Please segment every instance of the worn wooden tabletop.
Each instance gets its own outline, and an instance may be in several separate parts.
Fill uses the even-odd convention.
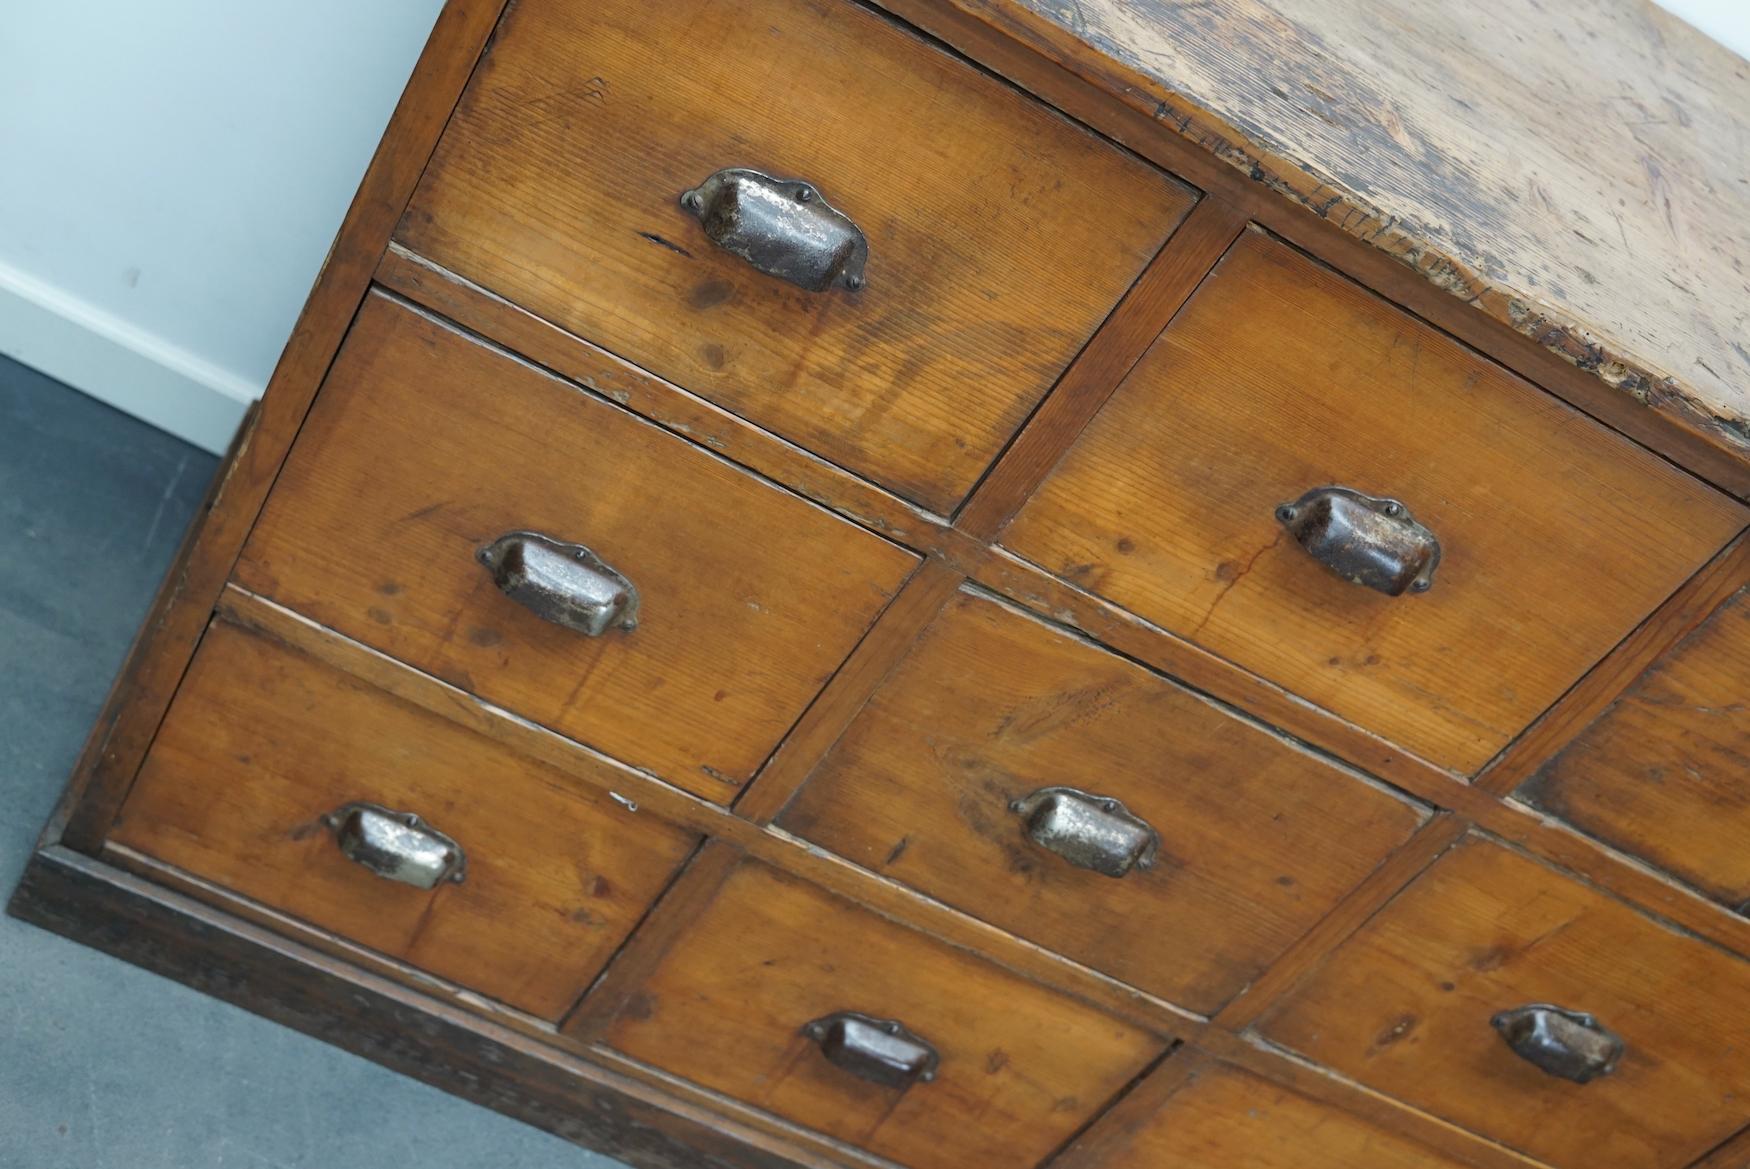
[[[1422,272],[1432,281],[1652,406],[1675,413],[1750,457],[1750,134],[1750,64],[1644,0],[955,0],[982,19],[1011,26],[1044,51],[1243,170]]]

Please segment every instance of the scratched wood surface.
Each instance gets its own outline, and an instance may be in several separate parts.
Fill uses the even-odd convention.
[[[1006,548],[1444,767],[1470,773],[1495,754],[1744,526],[1747,511],[1278,241],[1253,230],[1235,244],[1001,536]],[[1440,570],[1429,593],[1392,598],[1358,587],[1319,566],[1280,528],[1274,507],[1326,483],[1399,499],[1442,543]]]
[[[729,801],[844,659],[917,561],[914,556],[611,405],[378,295],[367,300],[237,567],[238,582],[331,628],[713,800]],[[529,529],[588,546],[631,578],[641,594],[638,628],[593,639],[553,626],[503,596],[474,558],[477,550],[505,532]]]
[[[1152,1119],[1138,1129],[1117,1164],[1140,1165],[1153,1169],[1405,1169],[1456,1169],[1457,1163],[1396,1134],[1344,1114],[1242,1070],[1221,1064],[1199,1069]]]
[[[1502,0],[1485,6],[1424,0],[951,0],[958,8],[1030,44],[1249,175],[1418,270],[1431,281],[1656,409],[1675,412],[1741,452],[1750,452],[1750,343],[1742,338],[1750,304],[1750,132],[1750,64],[1644,0]]]
[[[1217,1011],[1413,832],[1422,818],[1417,808],[1194,696],[1148,670],[986,597],[963,591],[949,605],[821,764],[778,823],[798,835],[1074,959],[1203,1014]],[[1081,869],[1030,843],[1009,803],[1039,789],[1060,784],[1115,798],[1161,833],[1160,854],[1153,866],[1117,880]]]
[[[916,1169],[1037,1165],[1096,1114],[1164,1049],[1163,1041],[1086,1006],[1028,983],[961,950],[893,924],[764,865],[745,863],[614,1021],[605,1039],[615,1049]],[[800,1029],[810,1021],[844,1009],[901,1022],[940,1052],[938,1078],[899,1089],[873,1084],[829,1063]]]
[[[1187,188],[872,14],[838,0],[727,0],[706,4],[524,0],[509,13],[397,232],[410,249],[641,366],[936,511],[948,510],[968,490],[1191,206]],[[680,192],[729,165],[810,181],[869,235],[867,286],[857,294],[802,292],[714,246],[676,200]]]
[[[1259,1024],[1265,1037],[1357,1081],[1562,1169],[1679,1169],[1750,1121],[1750,1071],[1741,1054],[1750,1044],[1750,963],[1658,923],[1618,900],[1486,839],[1474,836],[1450,852],[1371,921]],[[1496,1011],[1545,1002],[1590,1013],[1624,1040],[1625,1053],[1615,1071],[1582,1086],[1551,1076],[1517,1057],[1489,1025]]]
[[[697,835],[627,808],[561,774],[255,633],[222,622],[209,631],[110,839],[546,1019],[562,1015],[627,936],[696,842]],[[344,858],[319,817],[358,799],[416,814],[456,839],[467,859],[466,879],[428,891],[382,879]]]
[[[1614,705],[1519,790],[1518,797],[1573,824],[1588,833],[1682,877],[1729,905],[1750,907],[1750,725],[1750,587],[1740,591],[1695,632],[1633,684]]]

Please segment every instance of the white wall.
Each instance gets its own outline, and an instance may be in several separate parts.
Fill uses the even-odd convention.
[[[439,8],[442,0],[0,0],[0,351],[213,450],[223,449],[248,400],[260,394]],[[1743,0],[1666,0],[1666,7],[1750,57],[1750,4]]]
[[[0,0],[0,351],[207,447],[222,450],[248,401],[262,390],[441,5],[441,0]]]
[[[1750,4],[1743,0],[1659,0],[1660,6],[1682,18],[1714,39],[1724,44],[1741,56],[1750,58]]]

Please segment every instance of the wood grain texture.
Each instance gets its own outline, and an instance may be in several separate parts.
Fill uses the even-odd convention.
[[[544,1042],[551,1042],[556,1033],[555,1022],[494,999],[387,952],[370,947],[313,923],[111,839],[96,859],[175,894],[187,896],[247,924],[257,926],[372,975],[390,979],[418,993],[464,1009]]]
[[[1703,937],[1742,954],[1750,954],[1750,921],[1668,876],[1600,845],[1556,820],[1492,794],[1298,698],[1129,613],[1078,590],[999,551],[976,564],[972,575],[975,582],[1024,606],[1083,631],[1122,652],[1318,746],[1433,805],[1453,810],[1491,832]]]
[[[688,1112],[699,1108],[723,1118],[722,1125],[731,1132],[745,1127],[771,1136],[794,1155],[838,1169],[894,1169],[893,1163],[735,1100],[585,1040],[589,1029],[574,1026],[585,1018],[581,1011],[566,1022],[567,1033],[556,1035],[549,1024],[480,997],[443,980],[285,916],[131,850],[109,844],[103,859],[174,893],[184,893],[238,917],[243,922],[263,926],[294,943],[342,961],[369,974],[386,976],[434,999],[458,1006],[544,1044],[558,1044],[561,1063],[571,1056],[581,1056],[590,1066],[623,1076],[649,1088],[671,1109]],[[628,987],[645,975],[628,972],[623,981],[608,973],[592,990],[586,1003],[593,1008],[604,995],[615,998],[609,981]],[[661,917],[641,928],[637,938],[640,951],[652,925],[677,937],[693,919],[687,912],[677,924],[668,920],[666,907]],[[694,801],[700,809],[719,816],[726,815],[721,808]],[[733,863],[735,848],[717,850],[721,860]],[[664,899],[687,893],[677,884]],[[617,972],[627,951],[623,950],[612,971]],[[694,893],[713,886],[706,880]],[[699,859],[713,855],[709,847]],[[1135,1093],[1123,1097],[1127,1106]]]
[[[1477,802],[1481,794],[1457,775],[1391,743],[1377,733],[1336,716],[1201,647],[1107,601],[1098,598],[1003,550],[994,548],[973,565],[969,575],[975,583],[1026,608],[1085,633],[1096,640],[1320,748],[1435,805],[1458,808]]]
[[[1202,1052],[1186,1047],[1177,1047],[1138,1080],[1124,1095],[1072,1139],[1048,1164],[1051,1169],[1102,1169],[1120,1163],[1136,1132],[1148,1124],[1172,1095],[1195,1074],[1208,1065],[1209,1060]]]
[[[1750,587],[1742,588],[1628,688],[1606,712],[1520,788],[1517,797],[1610,844],[1677,875],[1730,906],[1750,908],[1750,698]]]
[[[1450,1169],[1461,1164],[1392,1131],[1345,1114],[1237,1068],[1213,1063],[1198,1070],[1131,1139],[1121,1158],[1107,1163],[1145,1165],[1152,1169],[1385,1169]]]
[[[1520,803],[1491,796],[1477,802],[1466,812],[1480,828],[1688,932],[1741,955],[1750,956],[1750,919],[1672,876],[1618,850],[1609,848],[1560,820]]]
[[[1494,794],[1505,794],[1519,785],[1602,713],[1654,662],[1708,619],[1719,605],[1750,580],[1750,533],[1743,533],[1668,598],[1658,609],[1477,776],[1475,785]]]
[[[1412,836],[1284,952],[1211,1020],[1216,1028],[1233,1032],[1243,1032],[1298,984],[1470,829],[1471,823],[1463,817],[1443,811],[1427,821]]]
[[[341,342],[405,204],[503,7],[505,0],[448,0],[439,17],[358,190],[309,299],[276,366],[259,409],[250,416],[187,545],[177,557],[118,676],[44,838],[88,852],[95,851],[133,779],[242,546],[322,379]]]
[[[1002,536],[1005,547],[1445,767],[1468,773],[1481,767],[1743,527],[1749,512],[1276,240],[1252,231],[1234,246]],[[1352,585],[1312,562],[1274,518],[1275,506],[1328,483],[1398,499],[1442,541],[1443,559],[1431,592],[1393,598]]]
[[[962,592],[947,606],[823,761],[779,822],[784,829],[1080,962],[1200,1013],[1213,1014],[1414,832],[1423,815],[1416,807],[1121,658],[984,596]],[[1038,789],[1060,784],[1118,799],[1162,835],[1156,863],[1117,880],[1078,868],[1029,842],[1009,804]]]
[[[1204,1034],[1200,1048],[1208,1055],[1295,1094],[1387,1132],[1396,1133],[1473,1169],[1544,1169],[1544,1164],[1433,1115],[1407,1107],[1397,1100],[1274,1047],[1251,1035],[1239,1035],[1213,1028]]]
[[[34,853],[7,910],[13,916],[58,933],[486,1107],[492,1108],[641,1169],[874,1169],[871,1161],[820,1154],[817,1141],[789,1139],[766,1122],[750,1125],[724,1107],[704,1108],[673,1091],[601,1063],[557,1050],[527,1036],[403,987],[61,846]]]
[[[1297,698],[1112,605],[1079,591],[999,551],[975,565],[972,580],[1000,595],[1075,628],[1218,699],[1241,708],[1382,778],[1427,803],[1453,810],[1490,831],[1692,931],[1740,953],[1750,954],[1750,921],[1676,881],[1595,842],[1555,820],[1495,796]]]
[[[805,782],[823,755],[830,749],[965,578],[941,559],[929,559],[915,572],[842,667],[828,683],[734,805],[737,815],[759,824],[769,823]]]
[[[879,6],[1158,165],[1247,212],[1254,220],[1446,331],[1543,386],[1547,390],[1740,499],[1750,501],[1750,465],[1743,442],[1705,417],[1622,392],[1573,359],[1452,295],[1424,273],[1320,215],[1322,204],[1283,194],[1258,179],[1273,175],[1268,159],[1237,167],[1222,156],[1224,139],[1201,140],[1182,135],[1176,122],[1156,116],[1171,104],[1150,96],[1134,77],[1111,82],[1113,63],[1096,55],[1065,28],[1014,3],[969,4],[956,0],[878,0]]]
[[[1647,0],[1588,0],[1565,8],[1558,23],[1534,0],[1511,0],[1478,20],[1473,8],[1424,0],[1396,0],[1384,5],[1303,0],[1226,0],[1189,6],[1157,0],[952,0],[956,8],[1062,66],[1219,160],[1271,195],[1293,201],[1410,268],[1438,289],[1535,341],[1626,397],[1705,430],[1742,456],[1750,447],[1750,350],[1740,346],[1749,279],[1738,263],[1750,242],[1750,194],[1741,183],[1750,123],[1750,66]]]
[[[376,294],[366,304],[237,569],[240,583],[414,665],[712,798],[727,801],[754,772],[916,565],[916,557],[605,402]],[[474,553],[501,535],[524,528],[588,546],[633,579],[641,594],[640,626],[591,639],[548,624],[499,593]]]
[[[1750,1072],[1741,1056],[1750,1042],[1750,963],[1654,922],[1631,907],[1491,841],[1474,836],[1447,854],[1260,1023],[1263,1036],[1360,1082],[1564,1169],[1678,1169],[1712,1148],[1750,1119]],[[1625,1039],[1626,1053],[1615,1072],[1581,1086],[1548,1075],[1516,1056],[1488,1024],[1494,1012],[1531,1003],[1550,1003],[1589,1012]]]
[[[1080,432],[1248,223],[1242,210],[1223,200],[1203,197],[1072,365],[954,519],[957,529],[985,541],[993,537],[1040,484],[1070,442]]]
[[[522,0],[511,12],[397,233],[407,247],[628,359],[940,513],[951,509],[970,488],[1191,206],[1189,189],[880,18],[840,0],[727,0],[690,6]],[[676,197],[719,169],[733,165],[809,181],[867,232],[871,256],[863,291],[814,294],[765,276],[712,245]],[[710,45],[710,53],[676,51],[679,45]]]
[[[1695,1163],[1692,1169],[1745,1169],[1750,1166],[1750,1128],[1746,1128],[1720,1145],[1707,1156]]]
[[[974,542],[939,518],[720,408],[629,363],[395,244],[387,251],[376,275],[378,284],[448,320],[586,388],[727,459],[774,480],[903,546],[920,552],[972,548]]]
[[[950,944],[971,951],[1012,972],[1168,1038],[1180,1038],[1197,1030],[1199,1021],[1181,1009],[1036,947],[894,882],[882,879],[779,831],[765,831],[740,815],[519,717],[356,642],[337,636],[306,618],[232,586],[220,606],[227,620],[261,631],[408,704],[448,719],[509,751],[565,773],[576,783],[622,796],[659,819],[718,839],[762,862],[791,873],[890,918],[903,921]]]
[[[596,1041],[628,1007],[637,1001],[641,988],[675,944],[693,927],[722,890],[723,885],[745,856],[740,849],[720,839],[709,839],[668,889],[630,942],[617,953],[608,969],[563,1021],[561,1029],[569,1040],[587,1045]]]
[[[697,842],[696,835],[627,809],[600,790],[592,790],[255,634],[221,623],[209,631],[111,835],[111,839],[535,1015],[556,1021],[593,980]],[[466,880],[425,891],[378,877],[344,857],[320,817],[355,800],[413,813],[457,840],[468,861]]]
[[[610,1047],[918,1169],[1036,1165],[1100,1109],[1165,1048],[1157,1039],[1074,1002],[1040,991],[962,952],[883,920],[767,867],[750,863],[736,872],[711,907],[644,986],[640,1002],[621,1014],[605,1039]],[[801,1029],[807,1022],[843,1009],[898,1020],[940,1050],[938,1078],[899,1090],[870,1084],[827,1062]]]
[[[1372,1132],[1388,1157],[1418,1149],[1426,1160],[1414,1164],[1460,1165],[1476,1169],[1543,1169],[1541,1163],[1286,1054],[1251,1037],[1212,1027],[1165,1059],[1051,1163],[1051,1169],[1110,1169],[1114,1166],[1164,1166],[1177,1164],[1172,1157],[1222,1152],[1211,1149],[1179,1150],[1169,1129],[1180,1124],[1214,1142],[1227,1132],[1240,1137],[1252,1122],[1267,1121],[1276,1115],[1268,1101],[1308,1124],[1297,1135],[1316,1166],[1326,1125],[1337,1129],[1336,1141],[1340,1149],[1352,1138]],[[1207,1117],[1200,1114],[1165,1123],[1176,1094],[1208,1076],[1243,1080],[1260,1115]],[[1142,1147],[1160,1147],[1164,1138],[1169,1148],[1161,1158],[1137,1155]],[[1252,1158],[1239,1156],[1216,1163],[1250,1169]],[[1272,1141],[1257,1153],[1266,1158],[1282,1152]],[[1371,1165],[1364,1154],[1354,1164],[1363,1169]],[[1365,1154],[1367,1143],[1347,1152]],[[1278,1124],[1264,1126],[1272,1134]]]

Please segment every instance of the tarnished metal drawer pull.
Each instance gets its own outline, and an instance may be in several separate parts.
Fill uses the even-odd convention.
[[[1532,1004],[1499,1013],[1490,1022],[1515,1053],[1547,1074],[1583,1084],[1612,1072],[1624,1053],[1624,1040],[1599,1024],[1592,1015],[1547,1004]]]
[[[866,237],[852,220],[828,204],[814,186],[804,181],[777,179],[753,170],[733,168],[719,171],[679,197],[681,206],[699,219],[708,238],[719,247],[743,259],[762,272],[814,292],[825,291],[836,284],[855,292],[863,287],[868,248]]]
[[[417,814],[395,811],[370,803],[356,802],[347,804],[323,817],[323,822],[334,834],[343,855],[381,877],[429,890],[446,881],[460,883],[465,879],[466,857],[458,842],[425,824]]]
[[[633,583],[583,545],[562,542],[535,532],[519,531],[502,536],[476,554],[503,593],[543,619],[594,638],[615,627],[629,631],[636,628],[639,596]]]
[[[1023,830],[1030,840],[1078,866],[1116,879],[1133,870],[1150,868],[1160,847],[1160,836],[1148,823],[1133,814],[1117,799],[1087,793],[1067,786],[1045,787],[1011,803],[1009,808],[1023,818]]]
[[[1394,499],[1372,497],[1344,487],[1330,486],[1312,489],[1295,501],[1278,505],[1275,516],[1313,558],[1349,581],[1393,596],[1429,590],[1441,556],[1440,544],[1432,532],[1414,520],[1405,505]]]
[[[915,1082],[928,1083],[936,1077],[940,1056],[931,1044],[910,1032],[899,1021],[878,1019],[855,1012],[839,1012],[810,1022],[802,1028],[802,1034],[819,1045],[824,1056],[833,1064],[867,1081],[888,1087],[903,1088]]]

